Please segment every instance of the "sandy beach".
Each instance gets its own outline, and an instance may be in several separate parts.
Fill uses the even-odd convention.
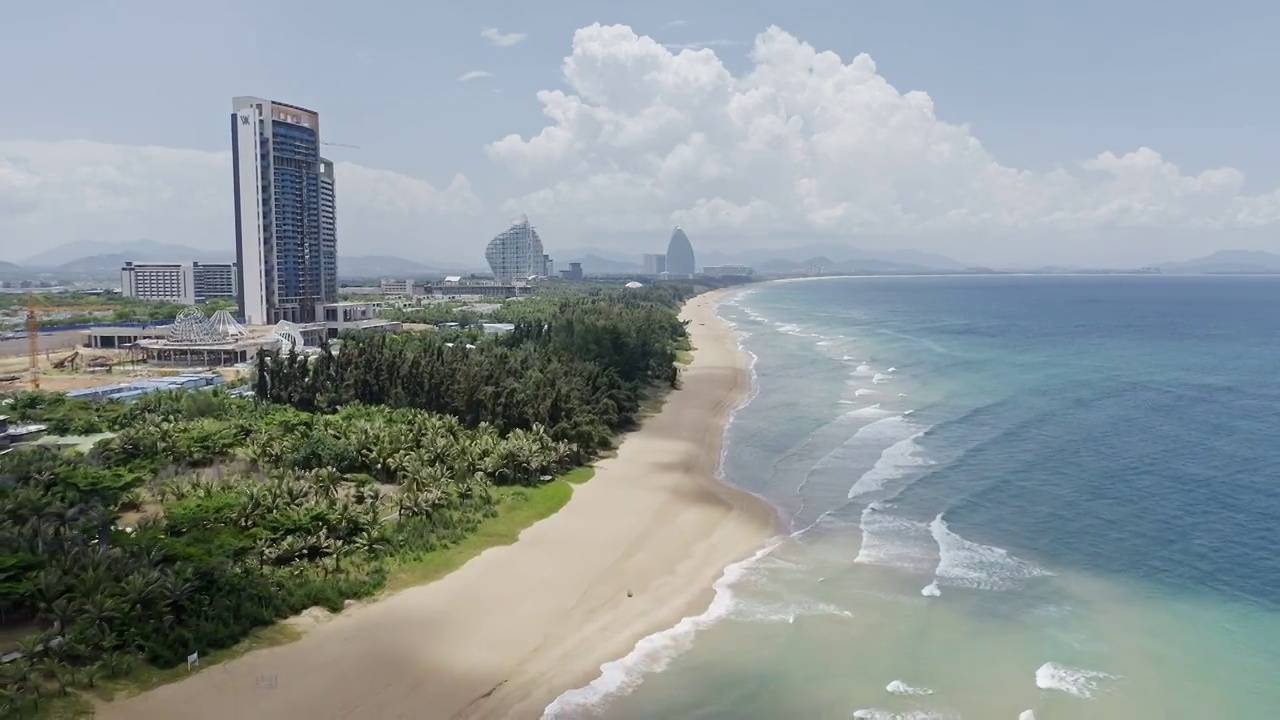
[[[727,418],[750,388],[750,370],[731,329],[714,314],[715,296],[704,295],[690,301],[683,310],[696,349],[680,390],[671,394],[661,411],[624,439],[616,456],[598,463],[595,478],[578,488],[561,512],[528,528],[513,545],[490,549],[445,578],[348,611],[311,629],[296,643],[252,653],[137,697],[100,706],[98,717],[134,720],[185,718],[301,719],[330,718],[536,718],[561,692],[591,682],[602,663],[626,655],[639,640],[707,607],[713,584],[727,564],[751,555],[774,530],[774,512],[761,500],[715,480]]]

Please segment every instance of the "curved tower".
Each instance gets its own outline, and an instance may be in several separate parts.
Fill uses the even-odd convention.
[[[692,276],[696,273],[694,252],[688,237],[678,225],[672,233],[667,249],[665,264],[666,272],[672,276]]]
[[[544,277],[548,274],[547,261],[540,238],[529,222],[527,215],[523,213],[514,220],[510,228],[494,237],[487,246],[485,256],[496,279],[523,279],[534,276]]]

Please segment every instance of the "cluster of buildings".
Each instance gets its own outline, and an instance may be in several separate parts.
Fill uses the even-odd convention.
[[[644,254],[642,258],[644,274],[651,276],[675,279],[687,279],[699,274],[710,277],[751,277],[755,271],[747,265],[707,265],[698,273],[693,248],[685,232],[677,225],[672,234],[665,254]]]

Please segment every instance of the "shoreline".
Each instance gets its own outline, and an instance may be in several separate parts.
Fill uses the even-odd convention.
[[[101,718],[238,717],[306,718],[410,716],[428,718],[537,718],[559,695],[594,681],[604,664],[626,656],[639,642],[707,609],[725,569],[757,552],[778,530],[777,512],[765,500],[720,480],[726,427],[753,387],[748,354],[738,346],[738,335],[714,310],[724,290],[690,298],[682,310],[694,346],[692,362],[682,370],[682,387],[668,395],[662,409],[624,437],[615,457],[598,460],[594,479],[576,488],[566,507],[524,530],[515,544],[491,548],[436,582],[410,588],[340,614],[290,644],[259,650],[138,696],[97,706]]]

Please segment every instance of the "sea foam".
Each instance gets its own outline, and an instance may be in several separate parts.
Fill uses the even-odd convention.
[[[887,481],[899,478],[909,473],[911,469],[929,464],[929,460],[921,456],[922,448],[917,444],[917,440],[924,435],[924,431],[918,431],[913,434],[896,442],[885,449],[872,467],[861,476],[848,490],[847,497],[853,499],[862,495],[883,490]]]
[[[961,537],[950,530],[940,513],[930,524],[929,530],[938,547],[939,560],[935,575],[938,584],[955,587],[986,590],[1007,590],[1028,579],[1052,575],[1052,573],[1032,563],[1016,558],[1003,549],[973,542]]]
[[[1037,687],[1044,690],[1055,690],[1064,692],[1080,698],[1091,698],[1098,688],[1100,682],[1114,678],[1114,676],[1099,671],[1067,666],[1054,662],[1047,662],[1037,669],[1035,677]]]
[[[542,716],[544,720],[564,720],[577,717],[599,717],[599,707],[611,698],[630,693],[639,685],[645,675],[662,671],[677,657],[687,651],[692,645],[695,635],[730,614],[737,602],[732,585],[746,575],[759,560],[773,551],[781,542],[782,538],[775,538],[750,558],[727,566],[722,575],[713,585],[715,594],[709,607],[699,615],[686,617],[672,627],[641,639],[627,656],[601,665],[599,676],[585,686],[564,692],[545,708]]]
[[[895,680],[886,685],[886,692],[896,695],[907,696],[921,696],[934,694],[932,689],[912,686],[901,680]]]

